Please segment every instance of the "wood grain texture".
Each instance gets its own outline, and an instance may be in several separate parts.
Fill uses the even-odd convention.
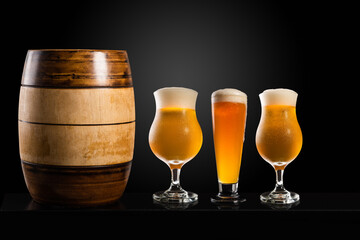
[[[110,124],[115,123],[130,122],[135,120],[135,104],[133,88],[119,88],[63,89],[55,89],[26,87],[22,86],[20,90],[19,107],[19,120],[30,122],[57,124]]]
[[[64,166],[85,166],[108,165],[121,163],[131,161],[133,157],[135,130],[135,122],[128,123],[124,124],[108,125],[80,126],[47,125],[39,124],[35,124],[19,121],[19,140],[20,158],[25,161],[33,163]]]
[[[25,180],[29,191],[34,200],[41,203],[77,206],[87,206],[107,204],[115,201],[121,197],[127,182],[133,157],[135,130],[135,108],[134,93],[129,62],[126,51],[116,50],[63,50],[49,49],[47,50],[29,50],[26,59],[22,78],[19,101],[18,123],[20,156]]]
[[[63,205],[77,207],[86,207],[110,204],[118,200],[123,194],[129,177],[131,166],[131,161],[125,163],[113,165],[92,167],[71,167],[51,166],[39,164],[35,164],[22,161],[22,167],[26,184],[31,195],[34,200],[42,204]]]
[[[42,50],[29,50],[27,55],[23,72],[22,85],[26,86],[49,87],[63,88],[90,87],[132,87],[132,81],[131,73],[127,52],[122,50],[97,50],[75,49],[44,49]]]

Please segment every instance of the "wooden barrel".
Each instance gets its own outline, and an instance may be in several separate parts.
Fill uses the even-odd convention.
[[[20,91],[18,125],[19,133],[19,145],[22,168],[27,187],[33,199],[38,203],[75,206],[92,206],[113,203],[121,197],[128,181],[133,155],[135,131],[135,107],[133,85],[130,68],[126,51],[116,50],[54,50],[29,50],[25,62]]]

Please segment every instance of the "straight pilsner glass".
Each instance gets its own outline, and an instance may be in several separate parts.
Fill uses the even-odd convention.
[[[268,89],[259,95],[262,107],[262,113],[256,134],[256,143],[257,149],[262,158],[274,167],[276,174],[276,185],[274,190],[270,192],[266,192],[260,195],[261,201],[273,204],[291,204],[299,201],[300,197],[297,193],[287,191],[284,187],[283,182],[283,174],[285,167],[297,157],[302,147],[302,143],[303,139],[301,130],[297,120],[296,111],[296,103],[298,94],[294,91],[289,89]]]
[[[196,201],[198,197],[196,193],[188,192],[181,188],[180,183],[180,170],[182,166],[196,156],[202,145],[203,138],[201,129],[196,116],[195,108],[197,92],[191,89],[177,87],[161,88],[154,92],[156,104],[156,113],[149,134],[149,144],[152,151],[157,157],[168,165],[172,173],[172,180],[169,190],[157,192],[153,194],[153,199],[160,202],[167,203],[191,203]]]
[[[210,200],[215,203],[232,203],[236,204],[246,200],[238,195],[238,181],[241,163],[246,120],[247,106],[247,95],[244,93],[236,89],[221,89],[212,93],[212,112],[213,134],[216,160],[217,172],[219,187],[219,193]]]

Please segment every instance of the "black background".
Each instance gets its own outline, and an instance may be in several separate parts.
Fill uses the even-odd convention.
[[[349,61],[353,49],[349,47],[354,29],[348,28],[352,15],[347,13],[353,7],[332,5],[311,1],[146,1],[103,1],[72,1],[46,2],[26,1],[19,4],[11,3],[2,11],[9,10],[6,18],[2,17],[3,26],[2,65],[2,92],[1,96],[3,136],[0,170],[0,188],[2,193],[27,191],[21,170],[18,146],[17,115],[19,92],[24,61],[28,49],[54,48],[91,49],[118,49],[127,50],[131,66],[135,92],[136,110],[136,131],[134,160],[126,192],[153,192],[166,189],[170,182],[170,172],[167,166],[153,155],[148,144],[148,134],[155,112],[154,91],[161,87],[180,86],[191,88],[199,92],[196,108],[198,119],[203,131],[204,138],[203,145],[198,155],[182,168],[181,182],[184,189],[196,192],[217,192],[217,178],[212,136],[210,95],[214,90],[227,87],[237,88],[248,94],[248,115],[239,184],[239,192],[261,192],[273,189],[276,175],[271,166],[259,157],[255,144],[255,135],[261,112],[258,94],[269,88],[290,88],[298,92],[297,114],[304,138],[303,147],[299,155],[286,169],[284,177],[287,189],[299,192],[360,192],[359,181],[357,177],[356,138],[356,118],[346,107],[351,105],[353,99],[344,99],[343,95],[351,95],[350,90],[356,88],[356,78],[350,77],[349,72],[357,66]]]

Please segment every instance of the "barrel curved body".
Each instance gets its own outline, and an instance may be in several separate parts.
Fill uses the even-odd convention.
[[[18,123],[20,156],[25,180],[29,191],[34,200],[41,203],[80,206],[89,206],[107,204],[118,200],[123,194],[129,177],[134,148],[135,126],[135,108],[134,93],[129,62],[126,51],[116,50],[78,50],[74,49],[56,50],[29,50],[26,58],[20,90]]]

